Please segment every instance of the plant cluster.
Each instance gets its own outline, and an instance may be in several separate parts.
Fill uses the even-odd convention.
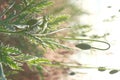
[[[72,32],[68,34],[79,32],[79,30],[75,32],[74,31],[73,29],[77,30],[79,28],[88,28],[90,27],[85,25],[83,26],[77,25],[77,27],[60,27],[59,25],[66,21],[70,18],[70,15],[62,14],[64,15],[55,15],[44,13],[46,8],[52,5],[54,3],[50,0],[9,0],[6,2],[7,6],[3,9],[0,9],[1,10],[0,15],[0,34],[1,38],[0,49],[0,79],[3,80],[7,80],[4,73],[3,67],[11,69],[13,71],[17,71],[15,72],[22,70],[21,66],[25,63],[27,63],[30,67],[34,67],[38,70],[39,70],[40,75],[43,76],[42,74],[43,70],[43,66],[47,65],[52,66],[56,66],[63,67],[65,66],[58,62],[54,63],[45,58],[44,59],[42,55],[47,49],[48,48],[53,49],[53,50],[57,48],[72,49],[60,43],[60,40],[85,40],[87,39],[75,39],[73,35],[70,37],[65,38],[65,36],[58,36],[57,33],[61,32],[67,29],[71,29]],[[94,48],[87,44],[78,44],[75,46],[79,48],[85,50]],[[102,42],[109,45],[109,47],[105,49],[105,50],[109,48],[110,46],[108,43],[101,41]],[[117,72],[116,70],[110,72],[111,74]],[[83,31],[83,34],[81,32],[80,34],[85,35],[85,31]],[[62,6],[64,7],[59,9],[62,10],[62,9],[67,6]],[[76,8],[74,6],[71,8],[75,8],[74,10],[76,10]],[[95,48],[93,49],[99,49],[97,48],[93,47]],[[6,75],[8,74],[5,71]],[[89,41],[91,41],[92,40],[87,40]]]

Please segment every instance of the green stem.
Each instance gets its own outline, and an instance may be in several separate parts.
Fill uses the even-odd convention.
[[[7,80],[5,77],[4,71],[3,70],[2,63],[0,63],[0,80]]]
[[[1,33],[11,33],[12,35],[12,33],[16,34],[25,33],[26,32],[26,28],[25,30],[17,31],[14,32],[12,31],[0,30]]]
[[[45,34],[32,34],[32,35],[40,37],[52,35],[65,30],[69,29],[71,27],[67,27],[65,28],[59,29]]]
[[[75,38],[68,38],[60,37],[56,37],[56,38],[68,40],[79,40],[92,41],[103,43],[109,46],[107,48],[103,48],[91,47],[91,48],[99,50],[108,50],[110,48],[110,44],[108,42],[97,40],[87,39]],[[65,27],[67,28],[63,28],[49,33],[43,34],[32,34],[32,35],[40,37],[45,36],[51,35],[65,30],[68,29],[72,28],[70,27]],[[54,36],[53,38],[55,38]]]
[[[100,67],[88,66],[69,66],[64,65],[64,66],[69,68],[73,68],[86,69],[98,69]],[[120,71],[120,69],[113,68],[109,68],[105,67],[107,71],[108,70],[116,70]]]
[[[75,38],[66,38],[62,37],[59,39],[70,40],[82,40],[89,41],[93,41],[106,44],[107,46],[108,44],[108,47],[103,49],[101,48],[91,47],[91,48],[99,50],[108,50],[111,46],[108,42],[97,40],[87,39]]]
[[[1,33],[19,33],[21,32],[17,32],[7,31],[0,30]]]
[[[74,66],[70,65],[72,66],[68,65],[66,64],[68,63],[64,63],[60,62],[61,63],[49,64],[45,64],[45,65],[54,67],[67,68],[73,68],[86,69],[98,69],[100,68],[96,66],[95,68],[95,66],[91,66],[81,65],[83,64]],[[116,70],[120,71],[120,69],[113,68],[105,67],[107,71],[108,70]]]

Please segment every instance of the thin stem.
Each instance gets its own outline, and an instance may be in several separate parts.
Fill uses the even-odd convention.
[[[67,28],[63,28],[49,33],[43,34],[32,34],[32,35],[40,37],[45,36],[51,35],[65,30],[71,28],[69,27],[65,27]]]
[[[91,48],[99,50],[108,50],[111,46],[108,42],[97,40],[87,39],[75,38],[66,38],[62,37],[59,39],[71,40],[82,40],[89,41],[93,41],[103,43],[107,45],[108,45],[108,47],[104,49],[100,48],[92,47]],[[58,38],[58,37],[57,36],[57,38]]]
[[[1,33],[18,33],[20,32],[16,32],[8,31],[4,31],[0,30]]]
[[[70,68],[74,68],[87,69],[99,69],[99,67],[89,66],[69,66],[63,65],[66,67]],[[113,68],[109,68],[105,67],[107,71],[108,70],[116,70],[120,71],[120,69]]]
[[[3,80],[7,80],[5,77],[4,71],[3,70],[2,63],[0,63],[0,79]]]
[[[27,29],[23,29],[25,30],[15,31],[10,31],[4,30],[0,30],[0,32],[5,33],[26,33],[27,31]],[[34,25],[33,24],[33,26],[34,26]]]
[[[81,65],[83,64],[74,66],[70,65],[72,66],[68,65],[67,64],[67,63],[60,63],[62,62],[55,64],[44,64],[46,65],[54,67],[67,68],[73,68],[86,69],[99,69],[99,67],[98,66],[94,67],[96,66],[91,66]],[[116,70],[120,71],[120,69],[115,68],[103,67],[107,70]],[[68,64],[69,64],[70,63],[68,63]]]

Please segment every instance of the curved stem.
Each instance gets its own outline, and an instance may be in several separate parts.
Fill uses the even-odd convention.
[[[108,47],[104,49],[100,48],[92,47],[91,48],[99,50],[107,50],[111,47],[109,43],[104,41],[97,40],[87,39],[75,38],[66,38],[63,37],[59,39],[71,40],[82,40],[89,41],[93,41],[106,44],[107,46],[108,44]]]

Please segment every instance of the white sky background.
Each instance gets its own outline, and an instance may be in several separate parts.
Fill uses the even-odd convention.
[[[71,1],[74,2],[84,9],[85,10],[86,10],[91,14],[89,15],[85,15],[80,18],[80,22],[82,22],[84,24],[88,24],[92,25],[93,29],[93,33],[101,35],[108,32],[110,35],[111,36],[107,37],[107,41],[112,45],[110,49],[111,50],[103,51],[97,51],[90,54],[90,51],[85,51],[81,52],[81,51],[76,54],[72,56],[72,59],[76,60],[81,63],[86,64],[92,65],[95,66],[105,66],[114,68],[118,68],[120,69],[120,37],[119,38],[120,32],[120,12],[118,12],[120,8],[120,0],[73,0]],[[85,72],[89,74],[87,74],[81,78],[77,78],[74,80],[119,80],[120,78],[120,72],[116,73],[117,74],[111,75],[110,76],[109,71],[101,72],[100,72],[96,70],[83,70],[81,69],[76,71]],[[106,18],[107,19],[111,20],[110,22],[105,22]],[[111,19],[111,16],[115,16],[112,21]],[[108,8],[108,6],[111,6],[111,8]],[[76,75],[74,76],[80,76],[78,75],[80,74]],[[80,2],[82,1],[82,3]]]

